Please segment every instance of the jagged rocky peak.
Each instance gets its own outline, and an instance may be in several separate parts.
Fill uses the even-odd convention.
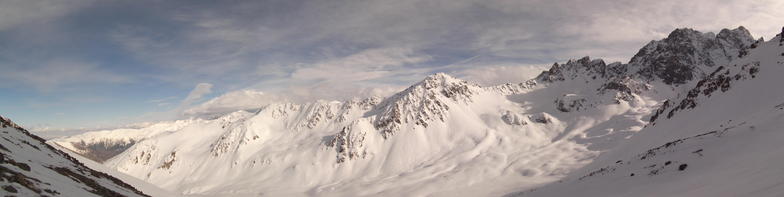
[[[782,27],[782,31],[777,35],[776,35],[779,39],[780,44],[779,45],[781,46],[783,42],[784,44],[784,27]]]
[[[427,76],[424,80],[412,86],[403,92],[407,92],[411,90],[420,88],[424,88],[424,90],[440,90],[446,96],[451,98],[453,96],[469,96],[470,92],[467,92],[470,86],[479,86],[475,84],[470,84],[469,82],[459,79],[453,77],[444,73],[437,73],[432,75]]]
[[[400,129],[401,125],[407,123],[413,123],[420,126],[427,127],[430,121],[437,120],[443,121],[446,117],[446,113],[449,108],[448,102],[461,102],[466,103],[471,101],[471,97],[483,89],[475,84],[462,80],[453,77],[443,73],[437,73],[427,77],[422,81],[382,101],[374,110],[377,116],[374,122],[374,126],[381,131],[383,136],[387,137]]]
[[[688,28],[679,28],[670,33],[668,37],[662,40],[656,41],[652,41],[642,48],[638,52],[629,62],[629,67],[637,69],[637,73],[649,80],[660,79],[667,84],[683,84],[694,79],[698,79],[703,77],[718,65],[726,63],[738,57],[740,52],[751,46],[755,41],[748,31],[743,26],[732,30],[724,29],[717,35],[710,33],[704,33]]]
[[[385,101],[395,101],[400,100],[415,101],[419,99],[423,99],[442,96],[455,101],[469,101],[471,96],[481,89],[478,84],[470,83],[464,80],[458,79],[444,73],[438,73],[426,77],[425,79],[390,97]]]
[[[601,59],[591,59],[587,56],[576,60],[570,60],[566,63],[562,65],[555,62],[550,69],[541,73],[536,79],[539,81],[550,82],[574,79],[580,77],[586,77],[591,79],[604,78],[611,78],[623,73],[626,70],[621,63],[618,62],[607,64]]]
[[[728,29],[723,29],[716,35],[716,39],[722,42],[727,43],[723,46],[733,46],[736,48],[742,48],[747,47],[751,44],[755,42],[750,32],[745,28],[745,27],[741,26],[737,28],[732,30]]]
[[[578,78],[619,80],[625,78],[641,79],[645,81],[660,80],[667,84],[683,84],[693,80],[703,78],[718,65],[725,64],[734,59],[741,57],[746,54],[748,49],[756,47],[754,45],[760,41],[753,38],[747,29],[741,26],[735,29],[723,29],[718,34],[710,33],[704,33],[688,28],[680,28],[673,31],[664,39],[650,42],[639,50],[631,59],[628,64],[616,63],[606,64],[600,59],[592,59],[585,57],[575,60],[570,60],[564,64],[554,63],[550,69],[541,73],[535,80],[542,82],[550,82],[571,80]]]

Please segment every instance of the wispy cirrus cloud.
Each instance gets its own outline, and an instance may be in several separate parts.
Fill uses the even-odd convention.
[[[37,62],[15,65],[4,64],[5,69],[0,74],[0,78],[5,80],[4,86],[13,85],[20,85],[34,88],[41,91],[51,91],[60,88],[66,88],[70,86],[99,83],[110,83],[117,84],[133,82],[133,78],[102,69],[98,64],[74,60],[62,59],[56,59],[39,63]]]
[[[270,94],[265,94],[264,92],[251,90],[242,90],[240,91],[233,91],[214,98],[195,106],[185,109],[182,113],[187,116],[198,116],[225,113],[248,109],[255,109],[276,102],[284,102],[288,100],[280,95]]]
[[[185,98],[181,103],[182,106],[189,106],[195,102],[199,101],[200,100],[206,95],[212,92],[212,89],[213,85],[209,83],[198,83],[194,88]]]
[[[5,0],[0,2],[0,31],[9,29],[19,25],[27,25],[33,23],[46,23],[65,15],[89,4],[91,0],[60,1],[56,0],[38,0],[34,1],[22,0]]]

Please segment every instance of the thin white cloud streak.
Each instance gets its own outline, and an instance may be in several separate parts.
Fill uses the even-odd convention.
[[[64,59],[56,59],[36,65],[25,64],[23,65],[8,65],[0,74],[0,78],[10,82],[6,84],[15,84],[19,83],[30,86],[42,91],[50,91],[65,86],[84,84],[103,83],[128,83],[133,82],[132,78],[104,70],[98,64],[80,61]]]
[[[399,74],[404,66],[411,65],[427,61],[432,57],[414,53],[411,49],[397,48],[366,49],[344,57],[334,58],[312,65],[301,65],[302,68],[294,70],[291,76],[282,81],[274,81],[273,83],[283,82],[286,84],[276,84],[282,86],[282,90],[269,93],[251,90],[232,91],[195,106],[184,110],[184,114],[191,116],[209,115],[219,113],[224,113],[238,110],[258,108],[271,103],[282,102],[304,102],[322,99],[337,100],[375,96],[387,96],[401,89],[403,86],[380,83],[379,80],[384,80],[392,76],[391,74]],[[270,86],[270,84],[261,84],[265,86]]]
[[[4,0],[0,2],[0,31],[6,30],[20,25],[24,25],[34,23],[46,23],[52,20],[72,12],[90,3],[90,0],[76,0],[70,1],[48,0]]]
[[[386,96],[399,89],[404,85],[388,82],[398,80],[400,74],[416,78],[424,77],[430,71],[426,68],[414,68],[410,67],[431,60],[430,56],[416,53],[410,49],[402,48],[375,48],[361,51],[342,57],[331,58],[315,64],[302,64],[293,70],[290,75],[282,79],[257,83],[254,87],[278,87],[276,88],[267,88],[269,94],[276,94],[288,98],[287,100],[295,102],[306,102],[320,99],[335,100],[349,99],[353,97]]]
[[[271,103],[280,102],[285,102],[285,99],[277,95],[267,94],[259,91],[249,90],[242,90],[238,91],[233,91],[214,98],[200,104],[187,109],[183,113],[185,116],[200,116],[232,112],[240,110],[254,109],[262,107]]]
[[[211,93],[213,85],[209,83],[198,83],[194,88],[185,98],[181,103],[181,106],[187,107],[203,98],[206,95]]]
[[[292,74],[292,79],[297,80],[314,80],[330,82],[356,82],[380,78],[385,76],[390,72],[400,70],[399,66],[421,63],[430,59],[430,57],[424,54],[416,54],[411,49],[397,48],[383,48],[381,49],[368,49],[345,57],[334,59],[330,59],[305,68],[295,70]]]
[[[214,84],[202,82],[195,85],[193,89],[180,101],[176,107],[165,110],[149,112],[136,117],[130,118],[123,122],[145,122],[163,120],[171,120],[190,117],[189,110],[206,105],[206,102],[203,101],[207,95],[211,94]],[[149,100],[148,103],[153,103],[158,106],[165,106],[170,104],[170,101],[175,99],[175,97],[168,97],[166,98]],[[229,103],[222,103],[225,104]]]
[[[543,71],[550,68],[549,67],[540,65],[525,65],[508,64],[504,65],[485,66],[469,69],[459,71],[452,74],[459,78],[477,83],[484,86],[491,86],[509,83],[519,83],[525,80],[532,79],[537,76]]]

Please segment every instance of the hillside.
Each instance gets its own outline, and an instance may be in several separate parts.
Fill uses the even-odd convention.
[[[90,169],[77,160],[45,143],[41,138],[31,134],[26,130],[18,126],[7,118],[0,117],[0,132],[2,132],[2,140],[0,140],[0,182],[1,192],[5,196],[148,196],[133,187],[107,174]]]

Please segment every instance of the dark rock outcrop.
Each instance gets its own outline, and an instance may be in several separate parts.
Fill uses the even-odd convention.
[[[704,33],[686,28],[677,29],[670,33],[668,37],[659,41],[652,41],[642,48],[638,52],[629,62],[629,66],[638,70],[636,73],[648,80],[660,79],[667,84],[683,84],[689,81],[703,77],[707,71],[721,63],[728,62],[733,59],[737,58],[740,52],[751,46],[755,41],[748,31],[743,27],[739,27],[733,30],[723,29],[715,36],[711,33]]]

